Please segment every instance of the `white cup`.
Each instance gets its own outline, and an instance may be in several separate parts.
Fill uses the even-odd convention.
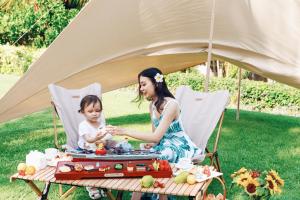
[[[46,149],[45,150],[45,155],[47,160],[50,160],[54,158],[58,155],[58,150],[55,148],[48,148]]]
[[[188,165],[192,164],[192,162],[190,158],[180,158],[178,164],[184,166],[184,165]]]

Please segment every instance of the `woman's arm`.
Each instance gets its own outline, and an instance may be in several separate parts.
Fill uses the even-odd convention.
[[[153,134],[147,134],[135,131],[129,131],[125,129],[118,130],[116,131],[118,135],[125,135],[141,140],[148,142],[152,142],[157,143],[160,141],[163,136],[174,119],[176,119],[179,111],[179,108],[177,103],[172,101],[169,106],[168,106],[164,112],[164,114],[161,121],[159,125],[155,130]]]

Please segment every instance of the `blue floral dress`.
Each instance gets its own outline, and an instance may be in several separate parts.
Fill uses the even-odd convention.
[[[172,122],[158,144],[153,147],[154,150],[161,152],[161,159],[165,159],[172,163],[177,163],[180,158],[191,158],[196,157],[204,153],[203,151],[196,146],[191,140],[189,136],[184,132],[183,126],[181,120],[181,114],[179,114],[179,117]],[[171,99],[166,103],[162,112],[158,119],[155,114],[156,107],[152,103],[152,121],[155,128],[159,126],[161,120],[162,120],[165,110],[171,101],[175,101],[178,105],[178,103],[175,99]]]

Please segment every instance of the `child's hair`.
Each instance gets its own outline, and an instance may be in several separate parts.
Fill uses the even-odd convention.
[[[160,106],[163,104],[165,96],[166,97],[168,97],[175,98],[169,90],[166,84],[164,76],[159,82],[155,77],[158,76],[156,75],[163,76],[162,72],[157,68],[152,67],[144,70],[138,74],[138,81],[139,81],[141,76],[149,78],[153,84],[154,85],[156,94],[158,98],[156,102],[155,101],[155,106],[158,111],[160,110]],[[136,99],[137,102],[141,102],[143,96],[141,91],[140,90],[140,81],[139,83],[139,93],[137,98]]]
[[[95,105],[98,101],[100,105],[100,111],[102,111],[103,107],[102,108],[102,103],[99,97],[95,95],[88,95],[86,96],[81,100],[80,105],[80,110],[77,111],[82,113],[84,112],[84,108],[87,106],[89,106],[91,104]]]

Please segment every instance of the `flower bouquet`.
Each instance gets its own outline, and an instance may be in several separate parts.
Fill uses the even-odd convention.
[[[231,187],[236,186],[241,187],[244,191],[242,195],[248,199],[255,200],[265,200],[270,199],[270,197],[274,195],[279,194],[282,192],[282,188],[284,185],[284,179],[283,181],[275,170],[273,170],[260,172],[255,170],[249,170],[243,167],[239,170],[231,175],[232,180],[233,179]]]

